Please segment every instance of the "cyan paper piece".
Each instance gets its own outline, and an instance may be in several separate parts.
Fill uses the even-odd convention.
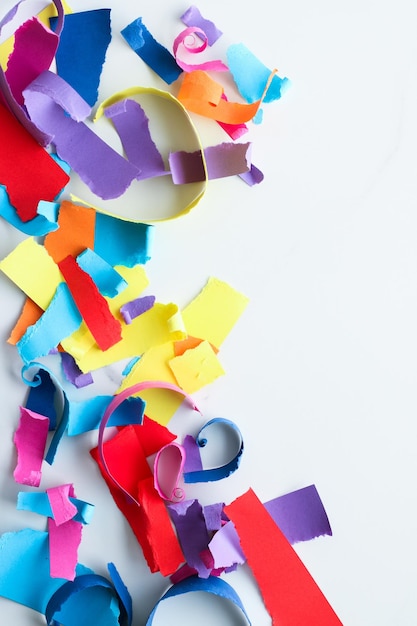
[[[221,36],[223,34],[214,23],[206,18],[204,18],[199,10],[196,6],[192,5],[180,18],[185,25],[189,27],[193,27],[194,26],[202,29],[206,34],[208,43],[211,47]]]
[[[110,264],[91,249],[87,248],[77,258],[77,263],[93,280],[101,294],[110,298],[114,297],[127,287],[127,283],[123,277]]]
[[[80,120],[85,119],[90,109],[89,105],[60,77],[50,72],[44,72],[24,90],[25,104],[32,120],[41,130],[49,135],[58,155],[76,172],[93,193],[103,199],[119,198],[127,189],[138,174],[138,169],[122,157]]]
[[[152,308],[155,302],[155,296],[143,296],[122,305],[120,310],[126,324],[130,324],[134,319],[151,308]]]
[[[102,418],[109,404],[113,400],[114,396],[100,395],[79,402],[72,400],[69,403],[68,436],[74,436],[98,428]],[[127,399],[114,410],[108,423],[108,426],[123,426],[131,424],[141,424],[143,420],[145,406],[145,402],[139,397],[132,397]]]
[[[178,78],[183,70],[178,66],[174,57],[165,47],[155,40],[144,24],[140,16],[123,29],[121,33],[129,45],[142,60],[169,85]]]
[[[112,120],[114,126],[120,138],[126,157],[131,163],[137,167],[138,171],[137,179],[142,180],[148,178],[170,174],[165,168],[164,161],[151,136],[149,128],[149,120],[140,104],[134,100],[126,99],[118,102],[106,108],[105,113],[106,117]]]
[[[261,99],[266,85],[272,71],[265,66],[243,43],[229,45],[227,52],[227,63],[240,93],[250,104]],[[263,101],[265,103],[271,102],[280,98],[289,84],[289,80],[275,75],[272,80]]]
[[[97,211],[95,225],[95,236],[94,251],[112,266],[119,265],[130,267],[140,264],[145,264],[150,258],[150,247],[152,242],[153,226],[137,222],[129,222]]]
[[[5,186],[0,185],[0,216],[14,227],[27,235],[38,236],[42,236],[58,229],[58,204],[44,201],[41,201],[38,206],[38,214],[31,220],[24,222],[18,215],[15,208],[11,205],[9,199]]]
[[[50,503],[48,495],[46,492],[19,492],[17,502],[17,510],[21,510],[30,511],[45,517],[53,517],[52,509]],[[94,505],[70,496],[69,501],[76,507],[77,512],[73,518],[74,520],[83,524],[90,524],[94,511]]]
[[[289,493],[264,503],[264,505],[289,542],[292,544],[302,541],[307,541],[314,538],[325,535],[332,535],[332,531],[330,525],[329,520],[315,485],[311,485]]]
[[[87,11],[67,14],[65,18],[64,27],[60,37],[58,49],[56,55],[57,72],[68,83],[92,106],[96,103],[102,69],[111,39],[110,9],[103,8]],[[50,22],[52,30],[56,29],[57,18],[51,18]]]
[[[63,340],[77,330],[82,322],[82,318],[76,306],[69,290],[65,283],[60,283],[56,289],[55,294],[46,310],[35,324],[29,327],[23,336],[16,344],[20,355],[24,362],[28,363],[40,357],[45,356]]]
[[[28,529],[17,532],[10,532],[3,534],[0,538],[0,596],[16,602],[44,614],[50,599],[53,595],[66,581],[62,579],[54,579],[50,577],[49,568],[49,556],[48,533]],[[78,575],[94,574],[91,570],[78,563],[76,570]]]
[[[154,607],[146,623],[146,626],[151,626],[158,607],[161,601],[180,595],[196,591],[201,591],[209,593],[219,598],[223,598],[230,601],[239,608],[245,617],[250,626],[251,622],[242,602],[235,590],[224,580],[218,577],[211,576],[207,579],[202,579],[196,576],[192,576],[170,587]]]

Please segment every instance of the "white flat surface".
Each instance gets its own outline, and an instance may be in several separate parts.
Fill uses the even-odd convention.
[[[237,178],[210,182],[205,198],[188,216],[157,225],[152,259],[147,267],[152,291],[160,301],[188,304],[211,275],[223,279],[251,298],[248,308],[227,339],[219,356],[227,374],[195,396],[207,418],[220,415],[233,419],[243,431],[245,450],[240,470],[224,482],[200,488],[199,497],[205,501],[229,501],[251,486],[263,501],[315,482],[335,534],[295,547],[345,626],[415,626],[417,622],[416,512],[417,306],[417,40],[415,34],[417,11],[413,0],[360,0],[236,1],[202,0],[196,5],[224,31],[227,43],[244,42],[264,63],[290,78],[293,84],[282,100],[265,106],[264,123],[251,130],[254,163],[265,173],[264,183],[251,189]],[[95,443],[95,433],[76,439],[63,441],[53,468],[46,468],[42,487],[72,481],[79,497],[97,505],[93,524],[85,530],[79,560],[102,574],[108,561],[115,562],[134,599],[134,626],[141,626],[168,582],[149,572],[133,536],[96,473],[87,452]],[[15,460],[12,437],[26,390],[20,380],[20,361],[14,348],[4,343],[23,303],[22,293],[0,274],[0,378],[2,410],[0,448],[0,532],[30,527],[43,528],[43,519],[14,511],[18,487],[11,478]],[[178,18],[189,5],[184,2],[139,3],[126,1],[106,3],[112,7],[114,40],[109,51],[99,98],[134,84],[162,86],[132,53],[120,64],[124,48],[118,31],[141,14],[154,36],[168,47],[182,28]],[[220,626],[241,623],[210,599],[184,597],[180,607],[162,606],[154,626],[195,624]],[[241,595],[254,626],[268,626],[271,622],[247,568],[226,578]],[[1,622],[30,626],[44,623],[40,615],[0,599]],[[0,253],[1,259],[24,237],[0,221]],[[213,125],[201,124],[205,144],[218,143],[220,135]],[[71,7],[82,10],[104,6],[97,0],[72,0]],[[104,389],[114,389],[114,383],[103,382]],[[13,3],[2,1],[2,13]]]

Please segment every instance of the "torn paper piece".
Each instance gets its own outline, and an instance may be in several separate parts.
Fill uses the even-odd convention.
[[[45,248],[53,259],[57,263],[70,254],[75,257],[82,253],[87,248],[93,249],[95,237],[95,221],[96,213],[94,209],[78,205],[68,201],[63,201],[60,206],[58,217],[58,230],[45,236],[44,244]]]
[[[100,9],[78,12],[66,16],[64,27],[60,37],[58,49],[56,55],[57,73],[79,93],[90,106],[94,106],[98,98],[98,91],[103,65],[105,61],[106,53],[111,40],[110,9],[104,8]],[[56,29],[57,18],[52,18],[50,22],[52,30]]]
[[[159,571],[164,576],[168,576],[172,574],[184,563],[185,559],[166,507],[163,501],[159,496],[154,486],[153,476],[152,478],[141,480],[138,485],[138,490],[137,499],[140,506],[139,512],[142,518],[143,525],[142,530],[144,536],[142,539],[142,544],[146,542],[148,548],[144,552],[151,572]]]
[[[161,345],[151,348],[144,353],[123,381],[118,391],[122,391],[134,385],[149,380],[158,381],[163,381],[173,385],[176,385],[176,380],[168,364],[174,356],[173,342],[167,342]],[[141,392],[141,396],[146,402],[146,412],[148,416],[157,422],[162,425],[167,425],[184,400],[179,394],[174,394],[165,389],[154,388],[156,389],[145,390]]]
[[[214,559],[214,568],[229,568],[236,564],[241,564],[245,563],[246,559],[241,547],[239,537],[232,522],[227,522],[215,533],[208,546],[211,553]]]
[[[200,28],[205,32],[209,46],[211,46],[220,38],[223,33],[211,20],[203,17],[199,9],[196,6],[192,5],[182,15],[180,19],[186,26],[190,27],[194,26]]]
[[[183,500],[185,496],[184,490],[180,485],[185,458],[185,451],[183,447],[175,442],[171,442],[160,449],[157,453],[154,462],[154,486],[160,497],[165,500],[172,502],[178,502]]]
[[[36,380],[32,379],[32,386],[30,386],[25,406],[28,410],[46,417],[49,419],[49,430],[55,429],[57,418],[57,414],[55,406],[56,388],[54,383],[48,371],[43,369],[39,369],[36,374]]]
[[[70,496],[74,498],[73,486],[70,484],[65,484],[57,487],[53,487],[46,490],[47,495],[52,513],[51,517],[54,519],[56,525],[59,526],[74,518],[77,513],[77,508],[70,500]]]
[[[55,56],[59,41],[59,37],[43,24],[39,21],[37,17],[33,17],[20,26],[16,31],[14,35],[14,46],[13,51],[8,60],[7,68],[5,75],[11,91],[16,101],[22,106],[24,102],[22,92],[35,78],[44,71],[49,69]]]
[[[216,278],[211,277],[199,295],[188,305],[182,310],[182,315],[185,326],[189,335],[203,338],[219,348],[245,309],[249,301],[247,297],[240,293],[224,282]]]
[[[330,524],[325,509],[314,484],[310,486],[294,491],[264,503],[265,507],[287,539],[292,544],[301,541],[307,541],[314,538],[325,535],[332,535]]]
[[[74,436],[99,428],[100,422],[108,406],[112,400],[114,396],[102,395],[98,395],[81,401],[76,401],[72,399],[69,403],[68,432],[68,436]],[[124,426],[132,424],[141,424],[144,417],[145,402],[139,397],[132,397],[125,400],[113,413],[108,423],[108,426]]]
[[[41,471],[49,427],[49,419],[45,416],[34,412],[24,407],[20,407],[20,418],[19,425],[14,435],[14,441],[17,451],[17,464],[13,474],[14,478],[17,483],[38,487],[40,484],[42,473]]]
[[[4,597],[37,611],[43,615],[52,596],[65,583],[65,579],[54,579],[50,577],[49,564],[48,533],[29,529],[25,529],[17,532],[9,532],[0,536],[0,550],[2,557],[0,561],[0,596]],[[92,570],[78,563],[76,570],[77,575],[93,574]]]
[[[55,294],[46,310],[35,324],[29,327],[25,333],[16,345],[20,356],[25,363],[29,363],[40,357],[48,355],[50,351],[58,346],[62,340],[69,336],[79,328],[82,320],[81,316],[69,290],[65,283],[60,283],[57,287]]]
[[[185,450],[185,461],[183,469],[184,473],[188,473],[197,471],[201,471],[203,469],[201,457],[200,452],[200,448],[197,443],[194,437],[190,435],[185,435],[183,442],[183,446]]]
[[[99,291],[90,276],[80,268],[73,256],[69,255],[58,263],[59,268],[64,277],[77,306],[85,322],[96,341],[99,348],[104,351],[118,343],[122,338],[120,322],[113,317],[106,301]]]
[[[25,103],[31,118],[43,132],[49,134],[60,158],[67,162],[94,194],[103,199],[111,199],[119,197],[125,192],[137,175],[137,169],[108,145],[83,122],[77,119],[85,119],[89,107],[73,89],[58,76],[50,72],[44,72],[24,90]]]
[[[30,511],[45,517],[53,517],[53,513],[47,492],[19,492],[17,502],[17,510]],[[69,497],[70,501],[76,508],[76,512],[73,519],[84,524],[88,524],[91,522],[94,510],[94,505],[91,504],[78,499],[74,497]]]
[[[143,296],[145,297],[136,298],[135,300],[128,302],[121,307],[121,313],[126,324],[130,324],[134,319],[148,310],[154,305],[155,301],[155,296]]]
[[[128,44],[145,63],[168,84],[172,83],[182,74],[182,69],[178,66],[174,57],[166,48],[156,41],[144,24],[140,16],[123,29],[121,33]]]
[[[150,251],[153,241],[154,227],[145,223],[127,221],[119,219],[110,215],[98,212],[96,215],[95,226],[94,252],[113,266],[120,265],[125,266],[130,268],[138,264],[146,264],[150,258]]]
[[[183,473],[185,483],[190,483],[214,481],[220,480],[229,476],[238,468],[240,462],[244,447],[242,435],[236,424],[230,420],[223,418],[213,418],[206,423],[200,430],[196,438],[196,442],[200,449],[200,453],[203,469]]]
[[[188,500],[178,504],[168,505],[169,512],[174,523],[187,564],[196,571],[201,578],[208,578],[212,570],[206,566],[201,557],[201,553],[207,549],[209,542],[209,537],[201,504],[196,500]]]
[[[255,102],[247,104],[227,100],[222,97],[224,92],[223,86],[212,78],[208,73],[201,70],[196,70],[185,74],[178,93],[178,98],[189,111],[220,122],[231,124],[240,124],[245,123],[253,119],[256,115],[262,103],[262,97]],[[272,73],[264,87],[263,95],[265,94],[272,79]]]
[[[56,197],[69,182],[69,177],[50,155],[36,141],[4,106],[0,104],[0,132],[3,148],[0,153],[0,183],[6,187],[10,202],[23,222],[26,222],[36,217],[39,200],[54,201]]]
[[[182,151],[170,153],[169,158],[170,167],[174,184],[185,184],[202,181],[207,175],[209,180],[237,175],[248,172],[250,165],[250,143],[223,143],[218,145],[205,148],[204,153],[207,170],[206,174],[203,167],[202,157],[200,152],[188,152]]]
[[[28,327],[35,324],[40,318],[44,311],[34,302],[30,298],[26,298],[22,309],[20,315],[7,340],[8,343],[12,345],[16,345],[18,341],[22,338]]]
[[[194,348],[185,351],[183,355],[175,357],[169,361],[169,366],[173,372],[178,385],[188,393],[193,393],[225,374],[224,370],[218,358],[212,348],[209,342],[203,340],[199,345]]]
[[[304,565],[298,556],[254,492],[250,489],[244,494],[225,507],[225,513],[235,525],[244,554],[257,582],[266,607],[274,622],[287,626],[298,624],[305,626],[342,626],[341,622]]]
[[[60,352],[62,369],[66,379],[77,388],[82,388],[91,384],[94,382],[92,374],[90,372],[86,373],[83,373],[78,366],[73,356],[64,351]]]
[[[58,589],[50,599],[45,610],[46,623],[50,625],[61,624],[68,626],[76,626],[82,624],[97,624],[109,626],[131,626],[132,602],[128,591],[121,579],[114,565],[110,562],[107,567],[113,583],[102,576],[94,574],[87,576],[81,576],[77,574],[76,578],[65,583]]]
[[[10,203],[6,189],[3,185],[0,185],[0,216],[15,228],[28,235],[41,236],[58,229],[57,219],[58,217],[58,204],[44,201],[38,202],[37,215],[33,218],[26,222],[21,219],[17,213],[15,208]]]
[[[227,52],[227,57],[228,65],[238,89],[247,102],[252,103],[262,98],[265,103],[271,102],[280,98],[289,85],[289,80],[286,78],[281,78],[277,75],[274,76],[265,95],[264,89],[272,70],[268,69],[243,43],[229,45]]]
[[[137,179],[140,180],[170,174],[166,170],[164,161],[151,136],[149,128],[149,120],[140,104],[134,100],[127,98],[115,103],[105,109],[105,114],[112,122],[119,136],[127,159],[138,168],[138,172]]]
[[[207,530],[210,532],[215,532],[221,528],[226,522],[223,515],[224,503],[220,502],[204,506],[203,509],[203,513],[205,518]]]
[[[83,271],[90,275],[101,294],[111,298],[115,296],[123,290],[128,285],[124,279],[108,262],[103,259],[95,252],[88,248],[77,256],[77,262]]]
[[[44,310],[48,307],[55,293],[57,287],[62,281],[62,277],[58,268],[43,246],[37,243],[34,238],[28,237],[14,248],[14,250],[0,262],[0,270],[4,273],[28,296],[40,307]]]
[[[146,623],[146,626],[152,626],[154,617],[157,611],[160,602],[176,596],[192,592],[206,592],[223,599],[230,601],[239,608],[249,625],[251,626],[251,622],[242,602],[240,598],[233,588],[224,580],[217,577],[211,576],[207,579],[203,579],[196,576],[191,576],[172,586],[168,590],[157,603],[153,609]]]
[[[53,518],[48,518],[49,547],[50,561],[50,576],[53,578],[63,578],[69,580],[74,580],[76,573],[76,567],[78,560],[78,549],[81,542],[82,528],[82,524],[71,520],[64,523],[58,526]]]
[[[208,45],[208,38],[203,29],[195,26],[191,26],[182,31],[174,40],[173,45],[173,51],[177,64],[186,72],[190,72],[196,70],[219,72],[229,71],[227,65],[220,60],[211,60],[196,64],[189,64],[181,59],[179,51],[183,48],[189,54],[198,54],[204,52]]]
[[[178,318],[178,307],[174,303],[166,304],[156,303],[153,307],[135,319],[131,324],[123,326],[123,333],[122,340],[104,352],[94,345],[77,361],[82,371],[91,371],[120,360],[142,354],[156,345],[184,338],[185,334],[182,323]]]
[[[189,335],[188,337],[183,340],[174,343],[174,348],[175,356],[180,356],[184,354],[187,350],[195,348],[202,343],[203,339],[195,337]],[[219,350],[213,346],[211,346],[216,355],[219,351]]]
[[[255,165],[251,164],[249,171],[239,174],[239,177],[250,186],[253,186],[262,182],[264,178],[264,174]]]

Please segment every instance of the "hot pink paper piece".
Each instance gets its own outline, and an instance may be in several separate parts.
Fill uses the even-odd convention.
[[[70,520],[58,526],[53,518],[48,518],[49,543],[50,563],[50,576],[53,578],[62,578],[68,580],[74,580],[76,574],[75,571],[78,560],[78,549],[81,541],[82,531],[82,523]]]
[[[70,490],[72,489],[72,485],[68,484],[64,484],[53,488],[47,489],[47,493],[52,512],[53,518],[58,527],[74,518],[77,513],[77,508],[70,500]]]
[[[22,92],[31,82],[45,70],[49,69],[54,58],[58,46],[59,36],[43,25],[36,17],[25,22],[16,32],[14,47],[9,59],[6,73],[6,77],[15,100],[21,105],[25,104]]]
[[[17,483],[38,487],[41,480],[41,470],[46,444],[49,427],[49,418],[34,412],[24,407],[20,407],[20,420],[19,425],[14,435],[14,442],[17,449],[18,460],[13,475]]]
[[[187,64],[179,58],[179,50],[181,46],[184,47],[187,52],[193,54],[204,52],[208,45],[208,38],[204,30],[196,26],[192,26],[185,29],[175,38],[173,46],[174,55],[177,63],[184,71],[189,72],[196,70],[211,71],[219,72],[228,71],[228,66],[220,60],[215,60],[204,62],[200,64]],[[201,42],[199,44],[197,41],[196,35]]]
[[[155,458],[154,465],[154,485],[159,495],[165,500],[172,502],[179,502],[183,500],[185,496],[184,489],[179,486],[185,461],[185,449],[179,444],[172,442],[159,450]]]

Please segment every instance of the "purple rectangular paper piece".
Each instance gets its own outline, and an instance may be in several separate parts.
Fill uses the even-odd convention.
[[[194,437],[190,435],[186,435],[184,439],[182,444],[185,450],[186,459],[184,464],[183,473],[198,471],[203,469],[199,446],[197,444]]]
[[[314,484],[289,493],[264,503],[265,507],[290,543],[293,544],[302,541],[307,541],[314,538],[325,535],[332,535],[330,524],[325,510],[316,488]]]
[[[207,179],[213,179],[222,178],[241,174],[249,171],[250,167],[250,153],[251,143],[234,143],[227,142],[212,146],[204,149],[204,155],[206,163],[207,173]],[[180,151],[169,154],[169,162],[174,184],[183,184],[202,181],[206,179],[205,175],[201,153],[200,151],[191,152]]]
[[[151,136],[149,128],[149,120],[140,104],[132,99],[125,99],[105,109],[105,114],[107,118],[111,119],[119,136],[128,161],[137,167],[139,172],[137,178],[139,180],[169,174],[165,167],[164,161]]]
[[[218,530],[222,527],[224,503],[215,503],[203,507],[203,513],[205,518],[207,530],[210,532],[213,532]]]
[[[264,174],[257,167],[252,164],[249,171],[244,173],[239,174],[239,177],[250,186],[253,186],[262,182],[264,178]]]
[[[178,505],[174,504],[168,506],[169,511],[177,532],[180,544],[188,565],[197,570],[198,574],[201,578],[206,578],[210,575],[211,569],[207,568],[200,555],[208,549],[209,538],[202,507],[198,500],[191,500],[193,501],[183,502]]]
[[[155,302],[155,296],[143,296],[145,297],[140,297],[121,306],[120,310],[126,324],[129,324],[137,317],[153,307]]]
[[[220,38],[223,33],[218,28],[212,21],[207,19],[202,16],[200,11],[196,6],[192,5],[180,18],[185,25],[189,27],[193,27],[194,26],[202,29],[205,33],[207,37],[208,44],[211,46]]]

